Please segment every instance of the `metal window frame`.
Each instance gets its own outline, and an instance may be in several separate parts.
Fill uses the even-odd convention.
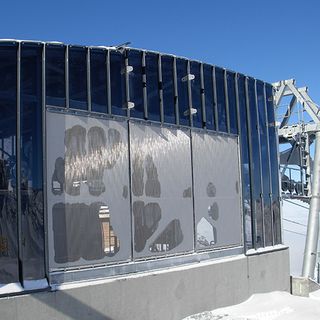
[[[213,95],[214,107],[214,111],[215,131],[219,132],[219,118],[218,114],[217,97],[216,79],[216,68],[214,65],[212,71],[213,90]]]
[[[92,108],[91,93],[91,64],[90,66],[91,58],[91,49],[88,47],[86,51],[86,55],[87,79],[87,109],[90,113]]]
[[[106,51],[106,76],[107,74],[106,81],[107,99],[107,114],[110,115],[111,115],[112,111],[112,107],[111,92],[111,81],[110,62],[110,51],[108,48]]]
[[[200,63],[200,96],[201,102],[202,120],[202,127],[205,128],[206,128],[206,123],[207,117],[206,119],[205,101],[205,97],[204,80],[204,76],[203,63]]]
[[[263,89],[264,103],[264,107],[266,123],[265,122],[266,129],[267,143],[268,161],[267,166],[268,164],[269,180],[269,186],[270,190],[269,197],[269,202],[271,213],[270,211],[271,217],[271,223],[272,241],[272,245],[275,245],[274,232],[274,224],[273,226],[274,221],[273,217],[272,198],[272,183],[271,164],[270,148],[269,135],[269,131],[268,120],[267,107],[266,86],[264,82],[263,84]]]
[[[23,251],[22,244],[23,240],[22,227],[21,197],[21,43],[19,41],[17,51],[17,110],[16,114],[17,114],[16,124],[17,128],[16,127],[17,132],[16,143],[16,186],[17,208],[17,225],[18,233],[17,237],[18,243],[18,260],[19,276],[19,280],[22,285],[23,281]]]
[[[192,127],[193,127],[193,116],[191,110],[193,107],[192,96],[192,92],[191,81],[189,76],[191,73],[191,65],[190,60],[187,60],[187,89],[188,99],[189,117],[189,126]]]
[[[227,77],[228,73],[226,69],[224,69],[224,85],[225,97],[225,101],[226,117],[227,133],[231,133],[230,123],[229,104],[228,86],[228,81]]]
[[[158,54],[158,81],[159,99],[160,99],[159,103],[160,111],[159,109],[160,115],[160,121],[162,125],[164,122],[164,113],[163,94],[163,90],[162,71],[162,55],[160,54]]]
[[[146,52],[144,51],[142,51],[142,64],[141,62],[142,70],[142,80],[143,96],[143,100],[144,114],[143,116],[145,120],[148,119],[148,113],[147,94],[147,87],[146,68]]]
[[[264,205],[264,189],[263,184],[262,161],[261,146],[260,129],[259,108],[258,102],[257,87],[257,79],[254,79],[255,100],[256,115],[257,115],[256,119],[258,138],[258,153],[259,159],[260,179],[260,186],[261,190],[260,197],[261,203],[262,223],[262,233],[263,237],[262,242],[264,248],[265,246],[265,226]]]
[[[250,114],[250,104],[248,88],[248,77],[245,77],[245,87],[246,109],[247,127],[248,141],[247,139],[248,144],[249,162],[250,182],[250,186],[251,208],[251,212],[252,244],[254,249],[257,249],[257,245],[256,236],[257,238],[256,214],[255,201],[253,201],[254,197],[253,188],[254,184],[253,171],[253,152],[251,138],[250,138],[252,133],[251,129]]]
[[[178,94],[177,77],[177,67],[176,62],[177,58],[175,57],[173,57],[173,74],[174,92],[174,107],[175,115],[176,119],[175,124],[179,126],[180,125],[179,108],[179,99]]]

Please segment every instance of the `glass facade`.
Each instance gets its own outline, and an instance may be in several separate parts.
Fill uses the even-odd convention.
[[[228,246],[233,247],[242,245],[240,198],[242,200],[245,249],[266,247],[281,243],[280,203],[277,149],[272,86],[264,82],[213,66],[168,55],[132,49],[120,50],[25,42],[1,42],[0,47],[0,104],[2,119],[0,137],[0,284],[45,278],[48,271],[90,265],[113,263],[206,250]],[[48,249],[45,245],[45,228],[48,229]],[[49,267],[45,262],[46,249],[49,251]],[[43,118],[49,126],[43,133]],[[48,198],[44,198],[44,184]],[[44,217],[48,209],[48,222]]]

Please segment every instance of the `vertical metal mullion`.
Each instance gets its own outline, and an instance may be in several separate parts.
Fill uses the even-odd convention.
[[[173,60],[173,73],[174,91],[174,103],[176,119],[176,124],[178,125],[180,124],[179,113],[179,100],[178,96],[177,79],[177,70],[176,61],[176,57],[174,57]]]
[[[133,262],[134,258],[134,228],[133,209],[133,205],[132,186],[132,177],[131,158],[131,148],[130,129],[130,120],[127,120],[128,136],[127,135],[128,141],[128,159],[129,187],[129,191],[130,211],[130,218],[131,234],[131,238],[130,236],[131,241],[130,245],[131,255],[131,259]]]
[[[161,57],[162,57],[159,53],[158,58],[158,86],[160,101],[160,119],[161,123],[164,123],[164,113],[163,96],[163,90],[162,73],[162,64]]]
[[[111,85],[111,79],[110,72],[111,74],[110,67],[110,50],[107,50],[106,57],[106,63],[107,81],[107,89],[106,87],[107,93],[107,112],[110,116],[112,112],[112,108]]]
[[[127,112],[127,117],[130,117],[130,111],[129,107],[130,97],[129,78],[128,65],[129,67],[128,58],[128,54],[127,56],[128,51],[127,50],[124,52],[125,56],[125,85],[126,91],[125,89],[126,101],[126,105],[125,105]]]
[[[251,133],[250,110],[249,96],[248,89],[248,79],[246,76],[245,81],[245,85],[246,105],[247,127],[248,139],[249,163],[250,181],[250,185],[251,207],[251,214],[252,236],[253,246],[256,250],[257,246],[256,235],[257,234],[256,225],[256,211],[254,198],[253,187],[254,189],[253,166],[253,157],[251,137]]]
[[[91,51],[89,47],[88,47],[86,51],[87,55],[87,90],[87,100],[88,110],[90,113],[92,108],[91,95],[91,70],[90,59]]]
[[[16,123],[17,129],[16,127],[17,132],[16,145],[16,182],[17,214],[17,218],[18,240],[18,248],[19,280],[22,285],[23,281],[23,251],[22,244],[23,240],[22,227],[21,199],[21,117],[21,57],[21,41],[18,45],[17,56],[17,116]]]
[[[69,89],[69,46],[67,45],[65,49],[65,84],[66,102],[66,108],[68,109],[70,106]]]
[[[192,111],[191,113],[193,107],[192,104],[192,92],[191,81],[189,76],[191,73],[191,69],[190,60],[188,60],[187,63],[187,83],[188,99],[189,117],[189,124],[192,128],[193,124],[193,118]]]
[[[215,130],[218,131],[219,131],[218,115],[217,98],[216,81],[215,71],[215,67],[213,65],[212,73],[213,87],[213,91],[214,109],[215,126]]]
[[[242,155],[241,140],[242,140],[240,127],[241,123],[240,118],[239,94],[238,81],[238,74],[236,73],[234,74],[235,80],[235,89],[236,111],[238,131],[238,139],[239,161],[239,165],[240,163],[239,169],[240,177],[239,190],[241,190],[240,194],[241,196],[242,219],[243,241],[244,250],[245,252],[248,250],[246,240],[246,233],[245,212],[244,208],[243,187],[243,183],[242,178],[243,180],[242,161]]]
[[[205,103],[205,99],[204,82],[204,78],[203,63],[201,63],[200,66],[200,93],[201,101],[202,119],[202,126],[206,127],[206,116]]]
[[[194,234],[193,241],[193,251],[196,251],[197,237],[196,226],[196,222],[195,203],[195,194],[194,171],[194,167],[193,148],[193,133],[191,129],[189,129],[190,138],[190,142],[191,160],[191,174],[192,184],[191,182],[192,190],[192,199],[193,217],[193,236]]]
[[[229,105],[228,87],[227,78],[227,70],[224,70],[224,82],[225,100],[225,109],[226,113],[227,127],[227,132],[230,133],[230,122]]]
[[[46,137],[46,46],[47,45],[43,44],[42,57],[42,150],[43,157],[42,161],[43,167],[42,173],[43,177],[43,202],[44,224],[44,240],[45,250],[44,254],[45,262],[45,274],[47,279],[49,279],[49,253],[48,230],[48,221],[47,198],[47,156],[46,152],[47,148]]]
[[[146,75],[146,53],[144,50],[142,53],[142,72],[143,90],[143,96],[144,114],[144,118],[147,119],[148,119],[148,112],[147,95],[147,88],[146,84],[147,80]]]
[[[256,115],[257,115],[256,120],[257,125],[258,141],[258,146],[259,154],[258,152],[259,157],[260,175],[260,180],[261,192],[260,196],[261,202],[262,222],[263,246],[264,248],[265,246],[265,232],[264,213],[264,194],[263,181],[263,177],[262,168],[263,170],[262,163],[261,146],[260,131],[259,112],[258,100],[257,95],[257,81],[255,78],[255,85],[254,83],[255,93]]]
[[[272,241],[272,245],[274,245],[275,244],[274,237],[273,215],[272,200],[272,181],[270,153],[269,131],[268,122],[267,106],[266,93],[266,86],[264,82],[263,86],[264,104],[265,117],[266,121],[265,123],[266,129],[267,144],[268,160],[267,158],[268,163],[269,183],[270,192],[269,195],[269,201],[270,207],[271,213],[270,211],[271,217],[271,223]]]

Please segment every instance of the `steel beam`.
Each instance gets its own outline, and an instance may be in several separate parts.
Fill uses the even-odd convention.
[[[308,221],[307,235],[305,247],[302,276],[309,278],[314,278],[314,274],[316,262],[317,254],[317,249],[319,230],[319,221],[320,199],[320,132],[316,132],[315,149],[315,153],[313,173],[312,186],[312,191]]]

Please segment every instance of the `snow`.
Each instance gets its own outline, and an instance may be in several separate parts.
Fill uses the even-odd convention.
[[[273,292],[253,295],[246,301],[240,304],[205,312],[187,317],[183,320],[299,320],[303,319],[312,320],[320,320],[320,289],[318,291],[311,293],[309,298],[294,296],[286,292],[281,292],[277,291]]]

